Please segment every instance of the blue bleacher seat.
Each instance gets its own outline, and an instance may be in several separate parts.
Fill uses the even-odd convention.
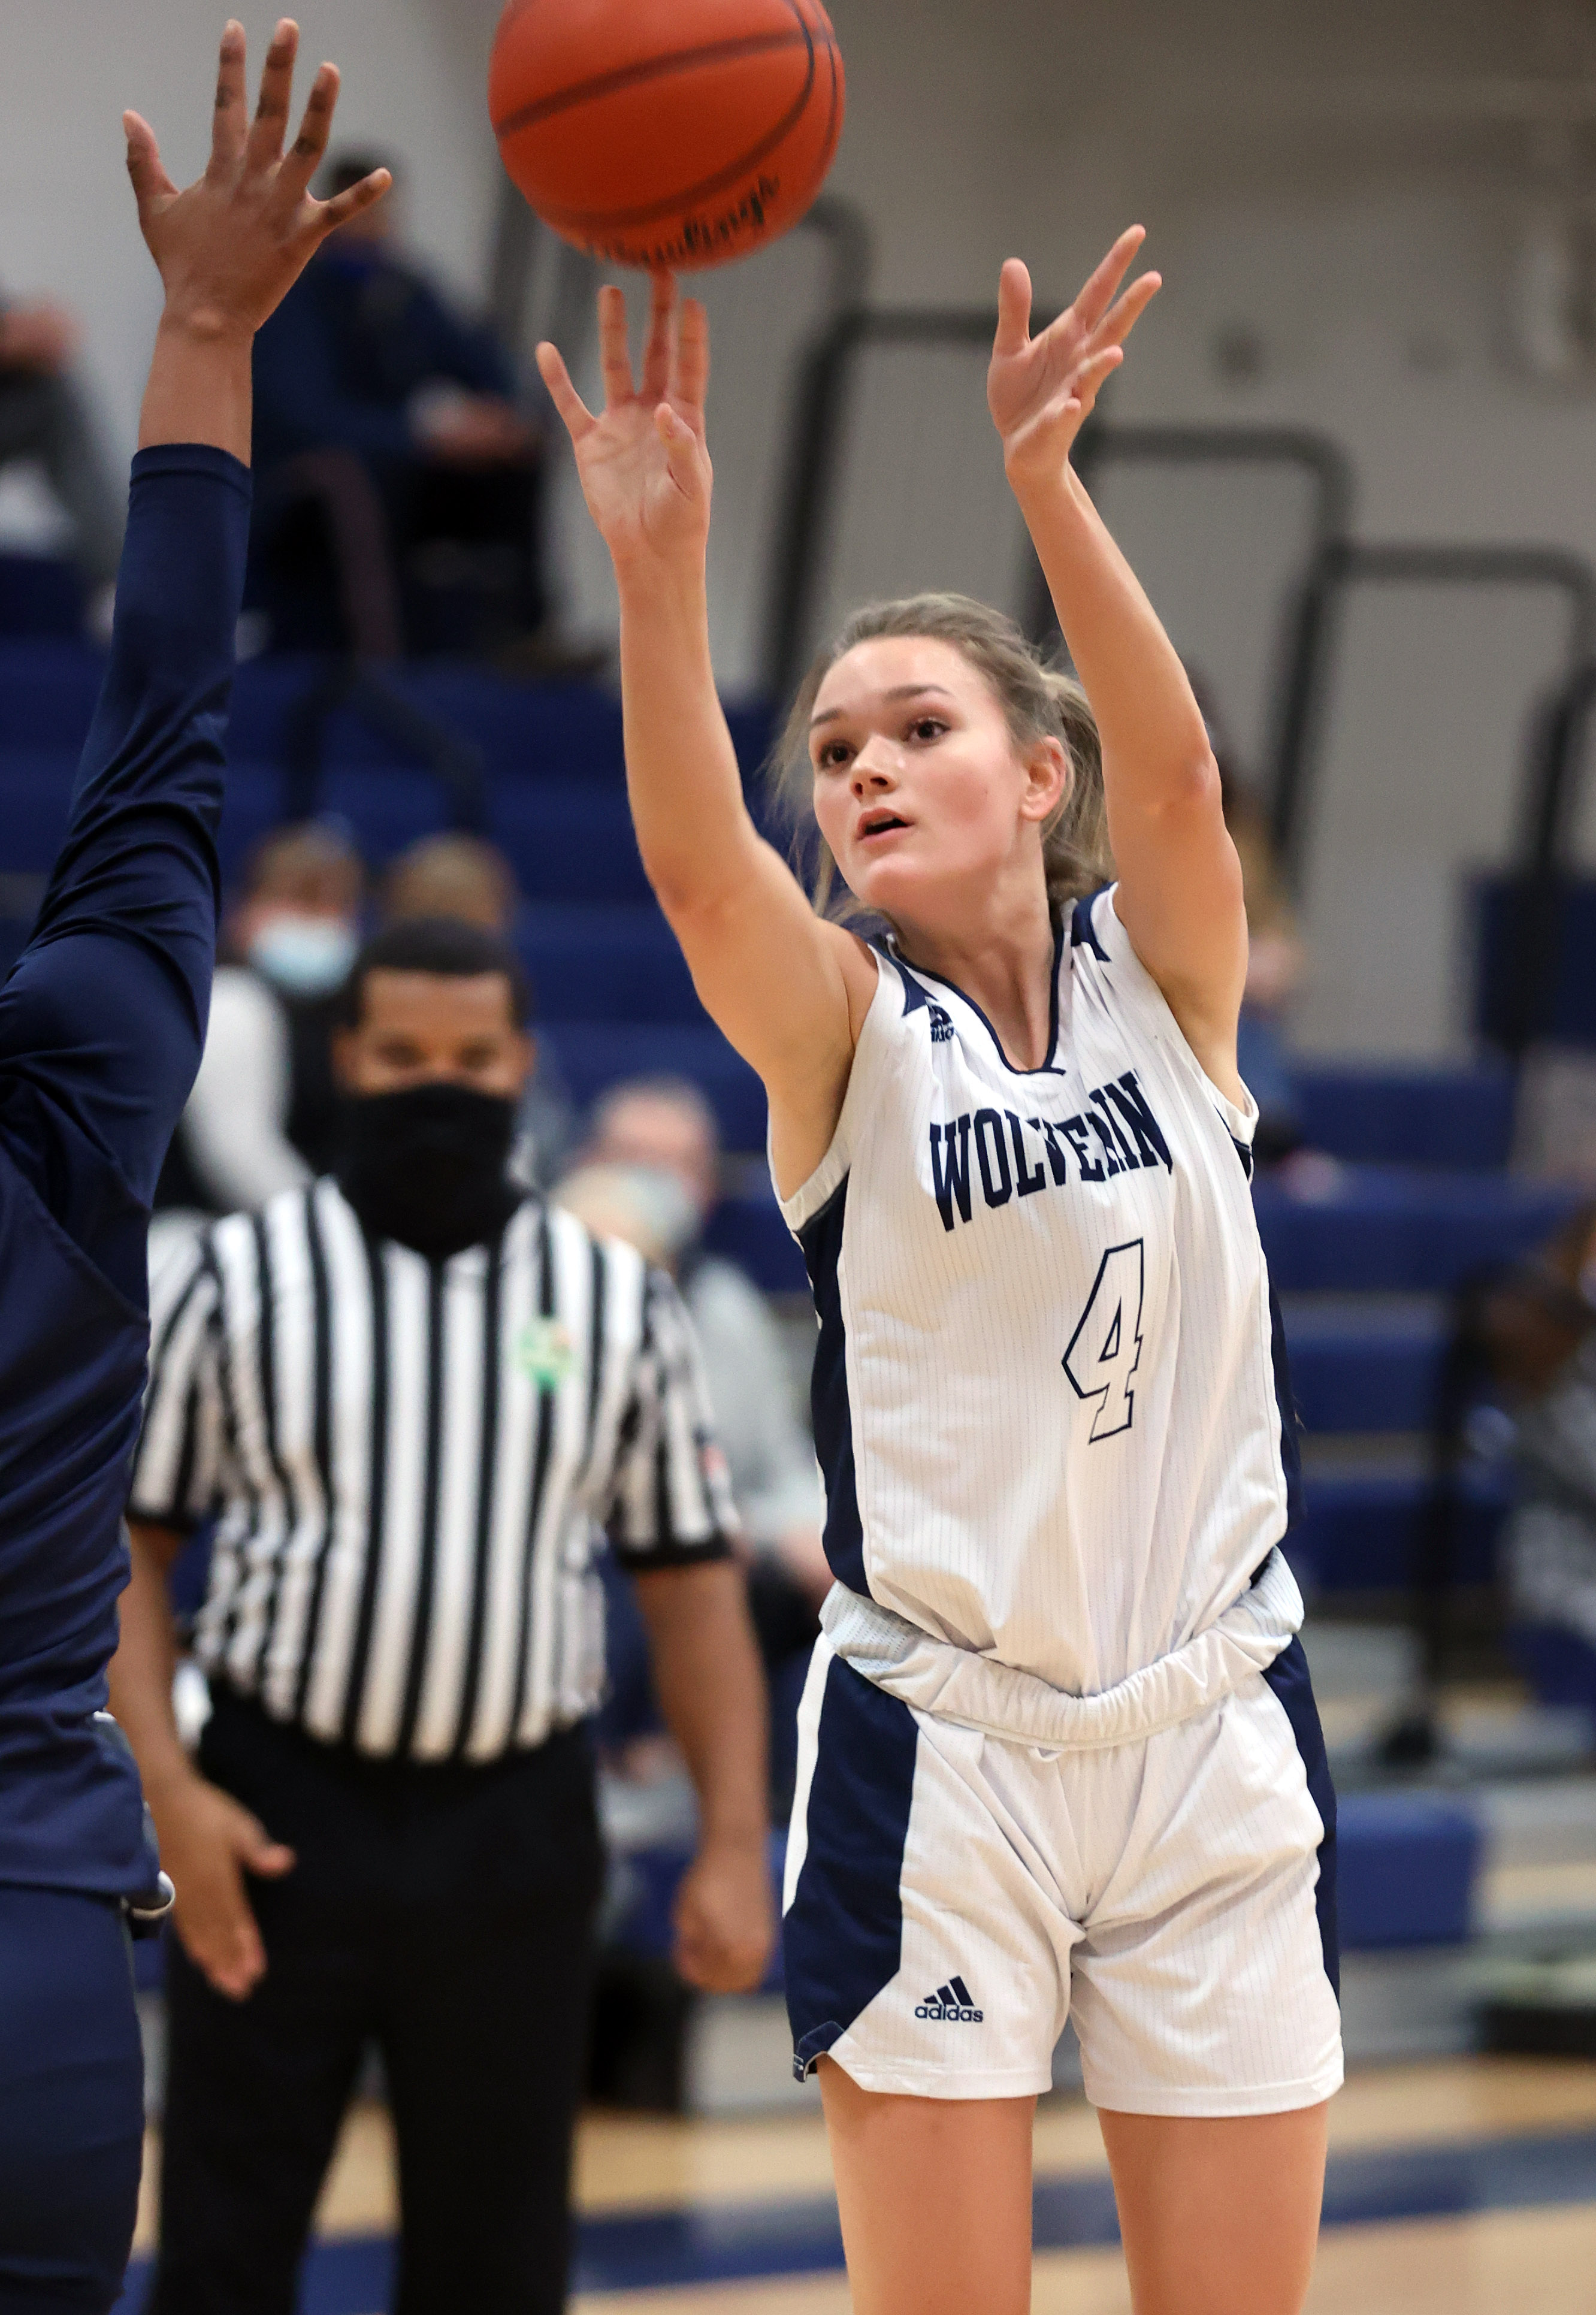
[[[652,904],[652,896],[637,852],[625,792],[579,782],[513,781],[501,778],[492,784],[490,794],[488,833],[510,859],[524,896],[538,902]]]
[[[67,749],[76,757],[85,737],[107,665],[104,653],[86,642],[37,639],[0,642],[0,749]]]
[[[726,1150],[738,1153],[764,1153],[767,1108],[761,1082],[707,1018],[697,1024],[619,1021],[538,1023],[537,1034],[553,1047],[565,1084],[576,1103],[585,1110],[609,1087],[626,1078],[659,1075],[683,1076],[699,1087],[714,1108]]]
[[[1305,1140],[1308,1147],[1347,1159],[1369,1163],[1481,1169],[1499,1168],[1507,1162],[1512,1128],[1514,1075],[1505,1064],[1483,1064],[1466,1069],[1297,1068],[1292,1071]]]
[[[1524,1183],[1498,1175],[1409,1171],[1389,1166],[1349,1166],[1333,1194],[1311,1199],[1298,1197],[1269,1179],[1258,1183],[1255,1202],[1273,1281],[1279,1291],[1441,1291],[1453,1287],[1474,1270],[1521,1255],[1549,1235],[1573,1209],[1574,1194],[1561,1185]]]
[[[1459,1801],[1429,1793],[1360,1793],[1345,1796],[1339,1804],[1337,1843],[1337,1894],[1341,1943],[1347,1951],[1462,1943],[1470,1934],[1473,1895],[1483,1849],[1482,1826],[1473,1811]]]
[[[0,553],[0,635],[8,638],[52,638],[75,641],[81,635],[84,618],[84,592],[76,565],[65,558],[38,554]]]
[[[387,765],[380,768],[350,765],[331,766],[322,785],[319,801],[322,811],[348,820],[362,854],[372,865],[379,865],[416,840],[446,830],[451,823],[450,801],[443,784],[428,769]]]
[[[518,945],[533,980],[539,1018],[547,1021],[603,1019],[636,1022],[705,1022],[682,955],[662,916],[654,908],[546,905],[527,909],[518,931]]]
[[[275,765],[234,760],[228,765],[218,847],[225,886],[237,884],[251,849],[283,820],[281,773]]]
[[[66,831],[70,794],[77,766],[76,753],[58,749],[12,748],[0,734],[0,872],[8,874],[43,874],[50,869]]]
[[[1286,1302],[1283,1317],[1297,1406],[1309,1433],[1405,1432],[1424,1430],[1432,1421],[1447,1322],[1444,1306],[1433,1301],[1375,1301],[1362,1308],[1358,1298],[1337,1299],[1331,1308]]]
[[[1596,881],[1588,876],[1567,879],[1560,899],[1555,961],[1536,1033],[1566,1044],[1596,1045]],[[1519,962],[1521,902],[1511,878],[1498,876],[1478,879],[1472,894],[1476,933],[1475,1026],[1481,1036],[1501,1042],[1512,1024]]]
[[[1309,1589],[1329,1592],[1377,1592],[1405,1590],[1414,1580],[1415,1550],[1423,1532],[1431,1484],[1422,1468],[1389,1468],[1372,1459],[1362,1467],[1329,1470],[1311,1466],[1305,1476],[1306,1520],[1287,1542],[1289,1554]],[[1495,1541],[1508,1506],[1507,1481],[1500,1471],[1470,1469],[1461,1499],[1452,1576],[1459,1584],[1483,1585],[1494,1576]]]

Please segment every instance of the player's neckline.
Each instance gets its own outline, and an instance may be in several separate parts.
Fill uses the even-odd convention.
[[[902,952],[893,936],[889,936],[889,953],[896,964],[915,975],[922,975],[951,991],[983,1024],[1001,1064],[1012,1077],[1025,1078],[1047,1075],[1068,1076],[1069,1071],[1058,1066],[1060,1023],[1060,986],[1066,926],[1061,913],[1055,921],[1053,953],[1050,997],[1050,1015],[1046,1060],[1035,1069],[1018,1069],[1009,1059],[993,1024],[980,1005],[948,977],[914,962]]]

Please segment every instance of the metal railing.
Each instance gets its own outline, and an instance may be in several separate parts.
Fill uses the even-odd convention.
[[[1286,742],[1281,754],[1273,806],[1273,838],[1282,864],[1297,883],[1302,881],[1313,784],[1323,751],[1325,714],[1339,640],[1339,623],[1348,595],[1359,587],[1509,587],[1552,590],[1565,595],[1569,611],[1567,661],[1570,670],[1596,645],[1596,571],[1579,555],[1540,545],[1475,545],[1427,543],[1355,544],[1343,537],[1325,545],[1305,591],[1297,652],[1280,718]],[[1533,767],[1525,777],[1534,786]]]

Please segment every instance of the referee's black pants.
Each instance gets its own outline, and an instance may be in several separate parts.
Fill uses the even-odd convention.
[[[402,2222],[395,2315],[554,2315],[565,2303],[571,2141],[582,2077],[594,1915],[602,1871],[587,1732],[565,1731],[532,1751],[485,1767],[372,1761],[287,1729],[219,1686],[200,1754],[204,1774],[243,1801],[298,1858],[283,1880],[250,1885],[268,1956],[267,1975],[242,2004],[214,1992],[173,1938],[168,1953],[169,2058],[161,2197],[161,2259],[146,2315],[293,2315],[299,2261],[317,2195],[368,2042],[381,2049],[398,2144]]]

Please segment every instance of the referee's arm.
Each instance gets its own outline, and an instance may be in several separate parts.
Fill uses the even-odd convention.
[[[619,1465],[608,1533],[617,1558],[631,1572],[650,1638],[656,1684],[665,1718],[687,1761],[699,1800],[699,1846],[676,1902],[677,1965],[687,1981],[710,1991],[742,1991],[758,1984],[771,1950],[774,1925],[767,1842],[766,1698],[741,1572],[729,1550],[736,1522],[722,1458],[709,1433],[706,1398],[688,1320],[669,1282],[656,1272],[648,1279],[643,1348]]]

